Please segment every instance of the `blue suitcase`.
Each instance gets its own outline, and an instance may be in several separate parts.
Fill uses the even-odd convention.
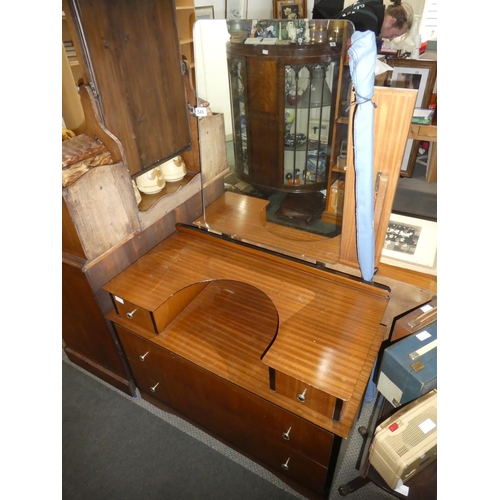
[[[385,349],[382,359],[377,386],[378,390],[395,408],[416,399],[432,390],[437,388],[437,321],[417,332],[408,336]]]

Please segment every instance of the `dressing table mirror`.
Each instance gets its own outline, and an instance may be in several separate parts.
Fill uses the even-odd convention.
[[[347,152],[351,79],[347,59],[347,48],[353,29],[352,23],[344,21],[302,20],[295,21],[239,19],[235,20],[198,20],[194,27],[196,93],[201,102],[208,102],[212,113],[223,113],[229,171],[224,180],[225,193],[223,197],[207,208],[200,225],[233,237],[305,259],[333,264],[339,262],[345,187],[352,172],[347,169]],[[245,197],[245,214],[241,214],[241,196]],[[226,213],[236,211],[241,215],[233,217]]]

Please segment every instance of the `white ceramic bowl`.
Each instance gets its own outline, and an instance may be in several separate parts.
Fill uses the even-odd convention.
[[[135,179],[138,188],[142,193],[147,194],[155,194],[161,191],[165,186],[165,180],[161,170],[159,167],[155,167],[155,168],[140,176]]]
[[[187,169],[184,161],[180,155],[174,158],[163,163],[160,166],[164,178],[166,182],[176,182],[182,179],[187,173]]]

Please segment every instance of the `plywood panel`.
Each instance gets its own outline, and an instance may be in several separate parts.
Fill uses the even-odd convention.
[[[116,164],[93,168],[67,188],[63,188],[63,197],[87,258],[92,260],[102,254],[139,229],[139,222],[137,214],[137,206],[130,178],[125,165],[121,162]]]

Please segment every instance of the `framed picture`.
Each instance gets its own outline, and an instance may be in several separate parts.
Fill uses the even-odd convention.
[[[437,61],[427,60],[400,59],[392,58],[386,62],[394,69],[386,82],[387,86],[403,88],[408,88],[419,89],[415,108],[428,108],[436,80],[437,72]],[[419,143],[420,141],[408,139],[403,158],[400,175],[404,177],[412,177],[418,153]]]
[[[437,223],[423,219],[405,216],[393,213],[390,216],[380,262],[421,272],[436,275],[437,259]]]
[[[226,19],[247,19],[247,0],[226,0]]]
[[[196,20],[209,19],[214,19],[214,5],[209,5],[211,6],[207,6],[195,7],[196,19]]]
[[[303,19],[307,18],[306,12],[307,8],[307,0],[273,0],[273,17],[276,19],[289,19],[287,20]]]

